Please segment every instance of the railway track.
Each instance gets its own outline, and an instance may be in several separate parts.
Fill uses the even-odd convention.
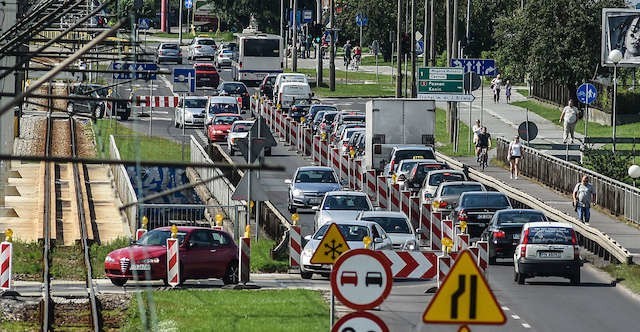
[[[43,251],[43,284],[40,308],[41,331],[63,330],[68,328],[84,330],[102,331],[102,322],[99,305],[92,280],[92,270],[89,247],[93,239],[92,210],[88,193],[88,182],[84,180],[88,172],[84,165],[65,163],[43,163],[44,171],[44,201],[42,227]],[[76,244],[76,240],[80,245],[83,256],[85,283],[80,296],[76,290],[72,299],[65,298],[63,290],[56,290],[52,283],[53,250],[58,246],[67,246]],[[70,117],[61,118],[53,116],[53,112],[49,112],[47,119],[45,150],[45,156],[78,156],[76,125],[76,120]]]

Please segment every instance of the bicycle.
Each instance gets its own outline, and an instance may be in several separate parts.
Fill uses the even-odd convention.
[[[482,147],[478,158],[479,159],[479,163],[483,171],[488,165],[488,151],[487,153],[488,148],[486,147]]]
[[[352,62],[353,69],[357,72],[361,61],[361,57],[358,55],[354,55]]]

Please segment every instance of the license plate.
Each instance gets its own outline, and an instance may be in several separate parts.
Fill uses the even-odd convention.
[[[202,76],[201,81],[208,81],[211,79],[204,77],[203,78]]]
[[[309,201],[310,204],[318,204],[320,203],[320,199],[318,198],[311,198]]]
[[[520,239],[520,234],[519,233],[515,233],[514,235],[513,233],[513,239]]]
[[[147,271],[151,269],[151,268],[150,264],[132,264],[130,270],[140,270]]]
[[[557,258],[561,257],[561,252],[552,252],[547,251],[543,252],[539,252],[539,257],[546,258]]]
[[[256,74],[256,77],[260,79],[262,79],[267,75],[265,74]]]
[[[478,219],[491,219],[492,217],[492,215],[488,214],[480,214],[479,216],[478,214]]]

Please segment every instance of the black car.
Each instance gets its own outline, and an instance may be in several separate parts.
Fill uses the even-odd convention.
[[[264,96],[270,99],[273,98],[273,86],[275,82],[277,75],[275,74],[267,74],[262,81],[259,86],[261,96]]]
[[[69,93],[69,97],[77,97],[68,101],[67,106],[67,111],[71,114],[83,113],[90,114],[96,118],[100,118],[104,117],[106,109],[105,101],[98,99],[107,97],[109,89],[102,85],[81,83],[71,87]]]
[[[488,241],[489,260],[489,264],[495,264],[497,258],[512,258],[515,250],[520,240],[522,229],[524,224],[530,222],[544,222],[548,221],[547,217],[540,211],[529,209],[509,209],[496,211],[489,225],[481,235],[482,239]]]
[[[311,99],[296,99],[294,98],[293,102],[289,111],[289,115],[295,122],[300,122],[301,118],[305,116],[305,122],[310,121],[308,114],[308,112],[312,104],[313,100]]]
[[[250,96],[248,92],[247,88],[245,84],[241,82],[221,82],[218,86],[217,93],[221,96],[236,96],[241,98],[242,109],[249,109],[250,105]]]
[[[404,180],[402,190],[409,190],[413,193],[420,191],[423,182],[429,172],[433,170],[449,169],[450,168],[447,164],[442,162],[438,162],[434,160],[427,160],[416,163],[412,169],[407,175],[406,179],[401,179],[405,175],[400,175],[399,179],[400,181]]]
[[[511,209],[512,207],[507,196],[500,192],[473,191],[462,193],[458,201],[458,205],[450,215],[455,225],[464,220],[467,224],[468,232],[471,238],[479,238],[483,231],[488,225],[496,211],[506,209]]]
[[[333,111],[337,112],[339,110],[334,106],[319,104],[314,104],[309,108],[308,115],[308,120],[305,124],[309,127],[315,132],[317,125],[323,117],[321,115],[318,119],[317,114],[324,114],[325,111]]]

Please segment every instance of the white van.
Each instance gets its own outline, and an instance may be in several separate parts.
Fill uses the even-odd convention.
[[[206,108],[206,113],[204,121],[205,124],[210,119],[216,114],[227,113],[240,114],[244,114],[247,112],[242,110],[241,104],[237,97],[231,96],[211,96],[208,100]]]
[[[285,82],[280,85],[277,95],[277,103],[279,103],[282,109],[289,109],[293,104],[295,100],[305,99],[309,99],[313,97],[313,93],[308,83],[294,82]]]
[[[281,84],[285,82],[294,82],[307,83],[308,85],[308,80],[306,74],[292,73],[281,73],[276,76],[276,79],[273,85],[274,96],[273,97],[275,102],[277,103],[277,93]]]

